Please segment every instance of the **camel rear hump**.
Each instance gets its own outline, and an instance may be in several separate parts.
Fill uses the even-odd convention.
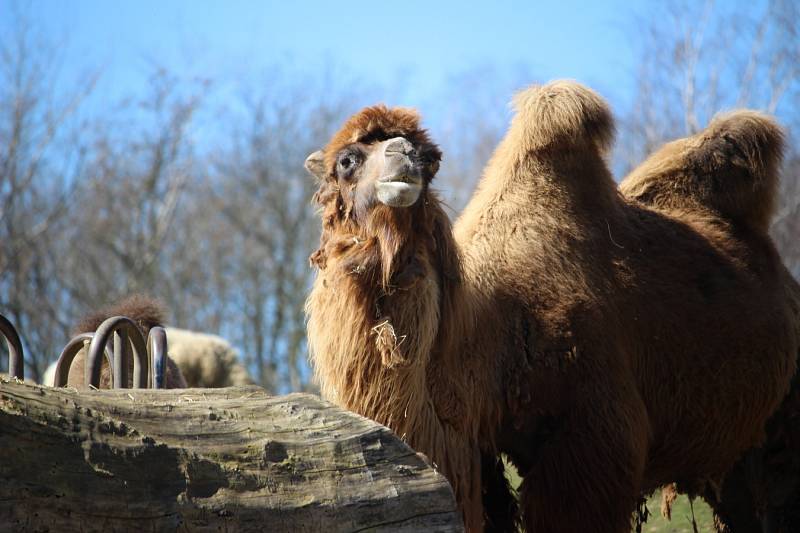
[[[715,117],[706,129],[695,135],[666,144],[626,177],[620,185],[620,189],[625,196],[656,207],[681,209],[696,206],[713,210],[726,219],[764,231],[767,231],[773,213],[784,144],[784,134],[779,125],[769,116],[750,110],[740,110]]]

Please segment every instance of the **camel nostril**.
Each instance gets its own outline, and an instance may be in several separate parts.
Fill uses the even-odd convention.
[[[402,137],[398,137],[390,140],[386,143],[385,153],[400,153],[406,155],[410,154],[413,150],[413,145],[409,141]]]

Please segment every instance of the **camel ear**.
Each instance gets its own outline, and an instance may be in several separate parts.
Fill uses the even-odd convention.
[[[324,159],[324,154],[322,150],[318,150],[309,155],[306,159],[304,165],[308,172],[319,180],[324,180],[325,176]]]

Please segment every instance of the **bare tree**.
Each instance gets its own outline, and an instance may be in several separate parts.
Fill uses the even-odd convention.
[[[341,121],[361,104],[354,91],[311,84],[291,73],[270,72],[276,90],[257,90],[213,116],[205,105],[210,89],[207,80],[180,80],[163,69],[154,69],[147,94],[134,96],[74,131],[70,146],[81,146],[78,159],[67,149],[51,147],[60,138],[55,130],[71,108],[56,116],[35,93],[43,74],[29,66],[31,48],[24,38],[17,50],[6,55],[8,83],[1,105],[9,130],[2,130],[3,150],[2,222],[4,247],[0,251],[0,306],[18,325],[29,343],[31,376],[38,379],[44,366],[57,355],[78,315],[132,292],[147,292],[162,299],[170,312],[170,324],[227,335],[241,350],[259,382],[272,391],[301,390],[312,387],[306,355],[303,305],[312,274],[306,259],[316,246],[318,225],[310,200],[316,185],[302,167],[307,154],[319,148]],[[214,122],[214,129],[203,132],[203,144],[198,142],[197,115]],[[55,60],[53,55],[41,51],[44,59]],[[56,163],[69,171],[57,173]]]
[[[78,122],[76,113],[93,87],[94,77],[66,88],[53,82],[58,57],[27,21],[20,20],[14,38],[3,40],[0,63],[0,308],[21,327],[28,347],[30,373],[35,378],[67,338],[67,329],[77,314],[136,290],[157,295],[168,305],[171,324],[222,334],[240,348],[257,381],[275,392],[312,387],[306,355],[303,304],[312,275],[306,259],[316,245],[318,224],[310,201],[315,185],[301,165],[306,155],[320,146],[348,114],[378,100],[374,86],[366,89],[338,71],[302,76],[295,70],[275,68],[267,72],[257,89],[246,88],[215,111],[208,105],[217,95],[206,80],[180,80],[163,69],[154,68],[146,94],[134,94],[126,105],[104,110],[100,120]],[[712,3],[672,3],[638,25],[644,29],[634,106],[624,115],[616,168],[628,170],[663,141],[697,131],[719,110],[745,105],[772,112],[795,133],[800,125],[798,75],[798,8],[793,2],[773,0],[753,19]],[[483,168],[507,126],[511,114],[508,103],[513,92],[535,80],[524,68],[505,72],[485,65],[452,76],[425,118],[446,154],[436,183],[455,213],[465,205]],[[800,248],[795,241],[800,227],[797,138],[792,136],[779,209],[773,232],[791,269],[800,276]]]
[[[175,242],[188,245],[181,237],[181,230],[175,226],[176,213],[194,169],[193,142],[190,129],[206,84],[199,81],[199,87],[186,87],[162,69],[156,69],[149,82],[150,94],[116,110],[116,114],[97,121],[84,134],[91,142],[86,165],[78,185],[78,208],[71,211],[64,241],[68,246],[55,246],[62,258],[59,281],[73,300],[72,311],[78,313],[105,304],[131,292],[165,294],[173,268],[169,252],[175,249]]]
[[[56,282],[60,266],[54,246],[61,238],[67,215],[75,200],[76,178],[84,167],[85,147],[77,136],[80,129],[77,112],[94,87],[96,76],[92,75],[57,96],[53,89],[57,84],[57,63],[54,49],[35,30],[35,24],[12,4],[13,30],[0,43],[0,244],[0,307],[24,333],[23,340],[27,353],[27,374],[37,380],[45,363],[64,341],[67,320],[63,313],[63,302],[69,297]]]
[[[310,200],[317,185],[301,165],[308,154],[321,147],[332,132],[354,107],[355,96],[305,86],[298,83],[279,95],[262,92],[242,98],[238,117],[231,122],[239,125],[230,134],[231,144],[214,155],[213,175],[209,183],[209,203],[219,215],[219,224],[228,230],[224,245],[231,248],[231,261],[228,267],[228,301],[236,318],[228,322],[225,329],[244,348],[259,383],[272,391],[303,390],[311,386],[306,351],[303,304],[310,285],[312,272],[306,261],[318,240],[318,223]]]

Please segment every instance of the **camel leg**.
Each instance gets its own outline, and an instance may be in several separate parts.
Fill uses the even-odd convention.
[[[484,526],[486,532],[514,532],[519,531],[518,524],[518,517],[519,513],[517,500],[505,475],[505,466],[500,457],[494,454],[482,453],[481,460],[482,498],[485,518]]]
[[[610,387],[609,395],[597,394],[592,401],[573,409],[561,430],[541,445],[536,460],[524,474],[520,500],[524,523],[528,532],[564,532],[627,533],[631,531],[631,518],[639,496],[647,450],[648,435],[646,411],[636,391],[626,387],[626,392]]]

